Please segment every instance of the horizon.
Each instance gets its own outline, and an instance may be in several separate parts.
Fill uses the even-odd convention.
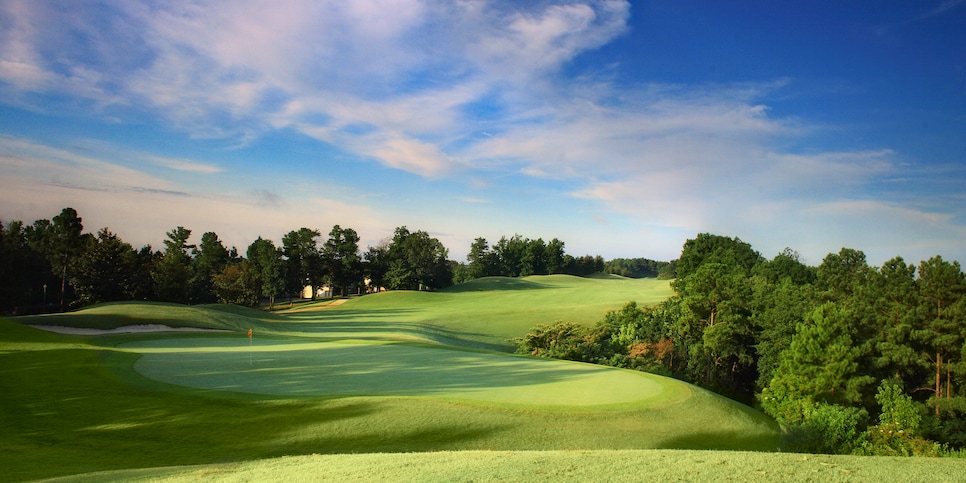
[[[476,236],[494,243],[504,236],[563,240],[568,255],[676,260],[686,240],[704,232],[742,239],[768,259],[790,246],[811,266],[844,247],[863,250],[871,266],[900,255],[911,264],[936,256],[966,262],[966,19],[966,1],[810,3],[799,5],[650,2],[632,5],[622,0],[432,2],[428,1],[298,2],[266,5],[253,0],[229,4],[78,3],[6,2],[0,10],[0,221],[50,219],[66,206],[76,208],[90,234],[107,227],[133,246],[160,247],[166,232],[180,225],[192,231],[192,244],[210,230],[241,252],[259,236],[277,241],[300,226],[319,230],[324,240],[333,224],[358,231],[361,249],[390,237],[397,226],[426,231],[445,245],[452,260],[463,261]]]

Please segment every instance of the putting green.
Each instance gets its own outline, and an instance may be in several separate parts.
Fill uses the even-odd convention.
[[[310,342],[294,340],[256,340],[251,348],[246,339],[196,338],[179,338],[138,341],[122,345],[122,349],[143,354],[133,367],[142,375],[162,382],[191,387],[250,393],[304,396],[427,396],[534,405],[584,406],[624,404],[642,401],[651,403],[687,397],[686,386],[657,376],[587,364],[422,346],[371,342]]]

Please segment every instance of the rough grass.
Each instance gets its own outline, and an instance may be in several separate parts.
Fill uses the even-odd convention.
[[[729,481],[760,482],[792,481],[867,482],[898,481],[962,481],[966,465],[963,460],[947,459],[868,457],[720,451],[666,450],[595,450],[591,451],[473,451],[400,454],[310,455],[238,463],[189,467],[164,468],[81,475],[57,481],[103,482],[120,480],[173,482],[216,481],[390,481],[399,482],[422,481],[533,481],[540,482],[631,481],[697,481],[706,482]]]

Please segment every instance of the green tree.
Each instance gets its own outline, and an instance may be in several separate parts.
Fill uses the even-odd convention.
[[[879,424],[869,427],[860,439],[858,454],[888,456],[940,456],[941,452],[937,443],[924,439],[921,435],[922,416],[911,397],[904,393],[901,381],[895,380],[883,380],[879,387],[875,399],[880,406]]]
[[[339,225],[335,225],[329,233],[329,237],[322,247],[322,259],[328,279],[333,289],[339,288],[342,296],[347,295],[347,290],[349,285],[360,282],[363,276],[362,262],[358,248],[359,237],[355,230],[348,228],[343,229]]]
[[[796,284],[791,277],[784,277],[774,283],[769,283],[765,276],[755,276],[752,281],[753,302],[751,320],[752,325],[758,329],[756,346],[758,379],[755,386],[759,391],[769,385],[780,362],[782,354],[789,346],[794,336],[797,326],[803,322],[806,314],[810,312],[811,302],[809,295],[811,291],[811,285],[800,286]]]
[[[71,284],[75,289],[79,302],[84,305],[113,301],[129,300],[138,295],[141,267],[137,252],[128,243],[124,242],[107,228],[102,228],[77,259],[76,267],[71,277]]]
[[[247,248],[246,257],[252,262],[260,281],[261,295],[269,298],[269,310],[274,309],[276,296],[285,290],[285,263],[282,250],[276,247],[272,241],[259,237]]]
[[[42,242],[45,248],[41,251],[47,255],[51,266],[56,271],[60,281],[60,309],[64,310],[67,286],[68,270],[72,262],[84,248],[85,239],[82,235],[83,227],[82,220],[73,208],[68,207],[63,209],[61,213],[53,218],[53,222],[49,224],[49,228],[37,233],[44,237]]]
[[[547,267],[548,263],[545,243],[541,238],[533,240],[526,240],[525,248],[520,276],[539,275],[544,275],[548,274]]]
[[[565,266],[565,243],[554,237],[546,246],[544,251],[546,259],[546,270],[548,274],[555,274],[562,273]]]
[[[772,417],[790,419],[780,407],[786,404],[798,404],[794,400],[801,400],[843,405],[852,405],[862,401],[864,388],[874,381],[873,377],[861,372],[862,350],[854,344],[851,334],[853,332],[848,313],[835,304],[827,303],[815,309],[797,329],[789,347],[782,355],[780,363],[770,384],[763,392],[762,405]],[[776,397],[783,399],[777,401],[769,399]]]
[[[213,291],[213,279],[215,274],[221,272],[231,260],[230,252],[223,244],[215,232],[206,232],[202,236],[199,246],[193,250],[191,292],[191,302],[196,303],[213,302],[216,298]]]
[[[390,289],[436,289],[448,286],[452,283],[452,269],[447,259],[448,252],[439,240],[430,236],[424,231],[411,232],[404,226],[396,229],[393,239],[388,248],[388,269],[385,275],[385,282]]]
[[[684,310],[676,331],[679,335],[678,342],[687,348],[689,379],[715,389],[743,398],[751,398],[756,378],[755,329],[751,321],[752,295],[750,277],[756,266],[764,259],[746,243],[739,239],[700,233],[697,238],[686,241],[677,264],[677,277],[671,284],[679,296]]]
[[[923,345],[934,365],[934,406],[937,419],[940,415],[943,392],[943,367],[951,368],[953,359],[962,357],[966,332],[966,313],[963,296],[966,291],[966,282],[958,261],[950,263],[937,256],[920,263],[917,285],[920,300],[919,311],[923,325],[921,329],[912,331],[912,336]],[[952,393],[950,369],[947,369],[945,380],[946,399],[950,399]]]
[[[468,266],[468,277],[471,279],[499,275],[497,255],[490,250],[488,242],[485,238],[477,237],[471,244],[469,252],[467,256]]]
[[[154,267],[152,277],[156,296],[158,300],[186,304],[190,302],[191,258],[188,251],[195,247],[187,243],[192,231],[180,226],[166,233],[168,238],[164,242],[165,249]]]
[[[879,329],[875,347],[876,356],[875,363],[880,378],[900,378],[906,387],[919,387],[925,384],[928,372],[923,370],[920,353],[912,334],[921,328],[921,320],[917,311],[918,301],[915,276],[917,268],[911,264],[906,264],[901,257],[896,257],[886,262],[880,269],[872,274],[872,283],[877,297],[875,304],[876,325]]]
[[[750,309],[752,292],[744,269],[740,266],[714,262],[705,262],[683,279],[676,279],[675,287],[680,295],[684,311],[680,324],[689,350],[689,370],[693,381],[702,381],[706,386],[745,397],[750,397],[756,377],[754,346],[755,342]]]
[[[311,298],[315,300],[317,291],[324,281],[324,275],[322,260],[318,247],[318,239],[322,234],[318,231],[303,227],[298,230],[287,233],[282,239],[283,251],[287,259],[288,291],[293,292],[301,292],[305,286],[311,286],[312,290]]]
[[[493,250],[497,258],[499,275],[510,277],[518,277],[528,269],[524,266],[524,258],[526,254],[527,244],[527,240],[516,234],[509,238],[503,237],[494,245]]]
[[[49,261],[31,246],[28,237],[29,227],[25,227],[21,221],[14,220],[5,228],[0,222],[0,310],[11,309],[17,313],[20,306],[45,304],[44,297],[44,289],[49,281],[51,272]]]
[[[684,279],[697,270],[702,264],[712,262],[739,267],[747,274],[751,273],[752,268],[764,260],[758,252],[753,250],[750,244],[744,242],[737,238],[729,238],[722,236],[705,233],[701,233],[694,239],[687,240],[683,247],[681,256],[676,263],[676,279]]]
[[[219,302],[226,304],[235,304],[250,307],[258,306],[260,284],[259,275],[253,263],[248,260],[243,260],[237,263],[226,265],[222,271],[214,276],[214,289]]]
[[[367,277],[370,288],[377,291],[386,286],[386,275],[390,269],[389,248],[389,242],[384,242],[374,247],[370,246],[364,255],[364,272]]]
[[[842,248],[838,254],[828,254],[818,268],[816,285],[822,292],[823,301],[840,301],[850,299],[862,286],[866,286],[872,270],[867,264],[865,254],[861,251],[849,248]]]

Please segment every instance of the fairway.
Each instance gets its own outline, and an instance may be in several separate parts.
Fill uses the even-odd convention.
[[[143,354],[133,367],[144,376],[163,382],[191,387],[250,393],[301,396],[426,396],[529,405],[594,406],[665,400],[671,398],[684,399],[688,394],[678,382],[648,374],[579,363],[530,358],[436,347],[381,343],[308,342],[295,340],[259,340],[250,348],[247,340],[202,338],[148,340],[125,344],[121,348]]]
[[[562,320],[591,325],[629,300],[658,302],[668,295],[667,281],[554,277],[482,280],[441,292],[391,292],[351,299],[338,305],[325,301],[298,304],[293,311],[274,313],[223,305],[184,306],[152,303],[105,304],[75,312],[18,318],[16,323],[0,320],[0,433],[0,466],[11,481],[129,469],[251,461],[292,455],[461,451],[629,450],[662,448],[772,451],[778,447],[778,426],[760,412],[681,381],[629,370],[510,354],[512,342],[536,324]],[[105,329],[145,324],[227,330],[202,333],[96,333],[61,335],[25,327],[31,325]],[[131,474],[119,473],[106,479],[138,478]]]
[[[590,326],[601,320],[608,311],[617,310],[632,300],[642,306],[655,305],[673,294],[668,280],[611,277],[591,279],[565,275],[549,275],[518,278],[488,277],[460,284],[438,292],[391,291],[352,299],[339,306],[320,305],[315,310],[299,308],[290,312],[280,311],[287,316],[287,322],[273,324],[273,330],[294,334],[308,333],[335,338],[357,337],[362,334],[371,338],[385,337],[388,330],[406,339],[510,352],[514,349],[513,339],[523,335],[535,325],[569,322]]]

